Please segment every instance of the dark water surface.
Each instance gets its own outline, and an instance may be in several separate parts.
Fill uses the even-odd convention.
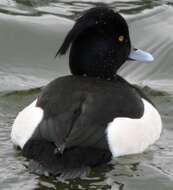
[[[0,0],[0,190],[7,190],[12,189],[17,190],[21,188],[26,190],[61,189],[92,189],[133,190],[173,190],[173,8],[173,4],[171,0],[101,0],[77,0]],[[56,77],[69,73],[67,62],[69,61],[67,57],[55,59],[53,58],[64,37],[71,26],[80,13],[100,2],[105,2],[122,13],[128,21],[133,42],[135,46],[151,52],[155,58],[154,64],[140,64],[133,62],[126,63],[119,73],[127,79],[127,80],[141,87],[156,104],[162,116],[164,130],[160,140],[143,154],[123,157],[113,161],[112,166],[106,165],[94,168],[88,178],[61,182],[54,178],[39,177],[29,173],[26,167],[27,162],[18,151],[14,149],[10,140],[10,135],[11,125],[15,117],[20,110],[37,96],[41,87]]]

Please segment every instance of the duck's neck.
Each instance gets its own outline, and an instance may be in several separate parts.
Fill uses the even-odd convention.
[[[83,75],[108,79],[113,79],[116,72],[123,63],[124,59],[121,61],[119,57],[117,56],[117,52],[115,46],[112,41],[111,37],[105,36],[102,34],[94,34],[93,32],[91,36],[89,36],[84,34],[74,41],[71,48],[69,60],[70,67],[72,74],[77,75]]]

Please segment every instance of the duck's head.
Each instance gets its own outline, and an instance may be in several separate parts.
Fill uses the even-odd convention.
[[[127,59],[130,59],[144,61],[152,61],[153,58],[150,54],[143,51],[132,48],[130,39],[129,34],[128,26],[124,18],[120,14],[105,6],[97,7],[90,9],[83,14],[76,22],[71,30],[70,30],[65,39],[57,54],[61,55],[65,54],[71,44],[69,60],[70,67],[72,74],[77,75],[83,75],[99,77],[104,78],[114,78],[116,72]]]

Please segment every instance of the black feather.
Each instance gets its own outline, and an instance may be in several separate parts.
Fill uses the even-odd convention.
[[[67,51],[69,47],[77,37],[83,33],[85,31],[95,26],[99,27],[97,26],[104,24],[104,21],[111,18],[106,18],[105,14],[110,13],[113,18],[114,14],[114,11],[109,8],[110,7],[104,5],[104,6],[95,7],[86,11],[80,18],[78,18],[72,29],[69,31],[64,41],[56,54],[55,58],[58,55],[64,55]]]

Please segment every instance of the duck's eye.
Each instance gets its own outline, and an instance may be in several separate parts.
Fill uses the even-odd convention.
[[[118,42],[122,42],[120,43],[124,42],[125,38],[123,35],[120,35],[118,38]]]

